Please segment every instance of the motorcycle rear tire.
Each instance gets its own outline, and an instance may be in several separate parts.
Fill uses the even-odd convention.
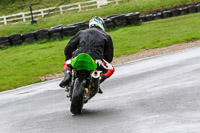
[[[71,105],[70,110],[72,114],[76,115],[81,114],[81,113],[83,106],[83,101],[85,93],[84,88],[82,84],[82,82],[80,82],[78,78],[75,80],[75,82],[74,87],[72,95]]]

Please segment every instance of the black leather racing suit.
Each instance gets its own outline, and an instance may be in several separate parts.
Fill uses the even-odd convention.
[[[93,59],[103,59],[107,61],[109,63],[111,63],[113,59],[113,43],[111,38],[110,35],[105,32],[101,29],[97,27],[93,27],[91,28],[87,28],[89,29],[79,31],[68,43],[66,46],[64,51],[65,55],[65,60],[69,60],[70,58],[75,57],[79,54],[82,53],[86,53],[90,55]]]

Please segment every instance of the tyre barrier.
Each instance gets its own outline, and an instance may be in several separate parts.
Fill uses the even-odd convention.
[[[172,13],[171,10],[165,10],[167,11],[163,11],[162,14],[162,18],[167,18],[172,17]]]
[[[10,41],[11,45],[10,43],[11,46],[18,45],[22,44],[23,43],[22,36],[21,34],[16,34],[12,35],[8,37]]]
[[[54,28],[56,29],[51,29],[49,30],[49,34],[50,38],[55,39],[63,39],[63,33],[62,35],[63,28]]]
[[[48,39],[46,40],[50,39],[49,34],[49,30],[47,29],[40,29],[42,30],[38,30],[34,32],[35,36],[37,40],[41,40]]]
[[[146,14],[146,21],[150,21],[154,20],[154,18],[152,14],[148,14],[147,16]]]
[[[197,6],[196,4],[197,12],[200,12],[200,4],[198,4]]]
[[[105,26],[106,29],[111,29],[115,28],[115,26],[113,22],[110,18],[106,18],[105,20],[104,18]]]
[[[188,14],[188,8],[186,7],[178,9],[180,10],[180,15],[184,15]]]
[[[57,25],[59,26],[51,27],[50,29],[48,33],[49,33],[50,38],[55,39],[63,39],[63,26],[61,25]]]
[[[6,46],[9,46],[11,44],[8,37],[0,37],[0,48],[2,48]]]
[[[195,5],[191,5],[187,7],[188,9],[188,13],[196,13],[197,11],[197,7]]]
[[[77,25],[73,24],[65,26],[63,28],[63,35],[66,36],[74,36],[78,31]]]
[[[141,22],[151,21],[157,19],[162,19],[176,16],[189,14],[190,13],[195,13],[200,12],[200,2],[198,2],[198,3],[190,5],[185,5],[184,7],[180,7],[172,9],[166,9],[159,11],[151,13],[141,16],[140,15]]]
[[[112,19],[110,20],[114,23],[115,27],[123,26],[127,25],[127,21],[125,17],[127,17],[123,14],[119,14],[119,15],[108,16],[107,19]]]
[[[37,40],[34,33],[32,32],[33,33],[29,33],[22,35],[23,42],[29,43],[33,43],[33,42],[37,41]]]
[[[171,11],[172,17],[177,16],[181,15],[180,14],[180,9],[174,9],[172,10]]]
[[[138,24],[142,22],[153,21],[151,20],[161,19],[182,15],[187,15],[185,14],[200,12],[200,2],[197,2],[199,3],[188,5],[184,5],[184,7],[179,7],[172,9],[167,9],[155,11],[151,13],[142,16],[141,17],[139,12],[124,14],[119,14],[108,16],[104,18],[105,24],[106,29],[112,29],[116,27],[130,25],[134,24]],[[74,36],[78,31],[83,30],[88,28],[89,22],[85,21],[86,22],[82,22],[74,24],[70,24],[65,26],[61,25],[56,26],[49,29],[43,29],[28,33],[23,35],[19,34],[9,35],[11,36],[0,37],[0,48],[2,48],[6,46],[10,46],[19,45],[23,43],[23,42],[32,43],[39,40],[42,40],[47,39],[45,40],[54,39],[62,39],[65,37],[70,36]]]
[[[89,21],[85,21],[87,22],[79,22],[81,23],[74,24],[77,28],[78,31],[87,29],[88,27],[89,29]]]
[[[126,21],[128,25],[132,24],[136,24],[140,23],[140,13],[138,12],[134,13],[129,13],[125,15]]]

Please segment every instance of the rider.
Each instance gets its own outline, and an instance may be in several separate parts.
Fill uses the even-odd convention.
[[[101,17],[95,16],[89,22],[89,27],[88,29],[79,31],[68,43],[65,48],[64,52],[65,56],[65,61],[67,61],[63,64],[64,74],[64,78],[59,85],[61,87],[66,87],[70,81],[71,77],[71,72],[72,68],[71,61],[74,57],[78,56],[81,53],[85,53],[90,55],[94,60],[97,64],[99,69],[102,70],[103,73],[100,78],[100,83],[101,83],[106,79],[110,77],[114,72],[115,71],[114,67],[110,64],[112,62],[113,58],[113,43],[111,38],[109,34],[105,32],[104,25],[104,21]]]

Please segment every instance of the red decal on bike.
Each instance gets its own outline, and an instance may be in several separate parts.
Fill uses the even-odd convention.
[[[69,67],[66,65],[69,65],[65,62],[63,65],[63,70],[64,70]]]

